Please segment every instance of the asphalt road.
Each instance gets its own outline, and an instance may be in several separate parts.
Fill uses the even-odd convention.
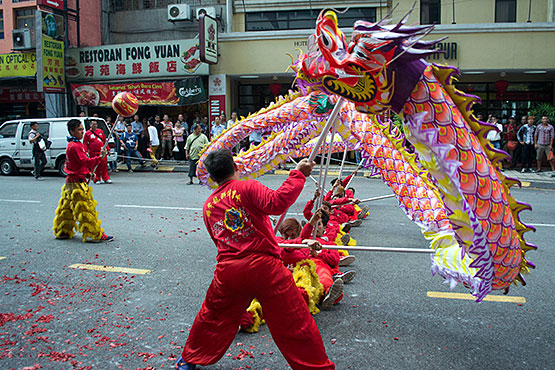
[[[0,325],[0,369],[156,369],[173,368],[212,277],[216,252],[202,222],[201,206],[211,190],[197,185],[185,186],[186,174],[121,173],[114,177],[114,184],[94,186],[100,219],[108,234],[117,236],[113,243],[83,244],[78,237],[65,241],[55,240],[50,229],[64,179],[52,175],[38,183],[29,175],[0,178],[0,259]],[[525,298],[526,303],[486,302],[428,297],[428,292],[450,292],[440,277],[431,277],[429,255],[356,252],[357,261],[352,266],[359,275],[346,287],[343,301],[332,309],[315,316],[329,355],[339,369],[543,369],[553,368],[555,333],[553,309],[555,302],[553,293],[555,253],[553,247],[554,191],[529,188],[512,192],[518,199],[532,204],[534,211],[523,213],[523,220],[535,224],[552,224],[527,235],[528,240],[540,246],[537,251],[529,253],[529,259],[538,266],[529,277],[527,287],[514,287],[508,295]],[[427,244],[419,230],[398,208],[394,198],[372,202],[370,217],[351,233],[359,245],[426,248]],[[288,367],[264,325],[258,334],[238,334],[226,355],[210,369],[284,369]],[[378,180],[356,178],[353,182],[359,198],[390,194],[389,189]],[[147,274],[83,270],[68,267],[76,263],[152,270]],[[299,213],[315,187],[309,180],[305,190],[290,212]],[[285,176],[269,175],[260,181],[276,189]],[[469,293],[460,285],[454,292]]]

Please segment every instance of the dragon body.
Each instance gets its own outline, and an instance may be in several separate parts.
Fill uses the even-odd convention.
[[[356,21],[350,43],[337,26],[337,15],[332,11],[322,11],[317,21],[315,32],[308,40],[308,52],[300,55],[291,67],[295,72],[298,91],[280,98],[271,106],[245,118],[223,133],[205,149],[199,162],[198,175],[202,182],[209,182],[209,177],[202,163],[208,152],[222,148],[230,149],[255,130],[270,131],[270,136],[258,146],[238,153],[235,160],[243,177],[252,178],[267,172],[291,156],[304,156],[309,153],[339,97],[347,99],[340,110],[336,126],[338,135],[328,137],[319,151],[324,152],[331,146],[333,151],[358,149],[396,195],[400,206],[410,219],[417,223],[435,251],[432,257],[432,272],[445,278],[453,289],[460,282],[471,288],[478,302],[493,290],[508,290],[511,284],[525,281],[523,275],[535,266],[524,257],[526,252],[537,247],[524,241],[524,233],[533,229],[519,221],[519,212],[530,207],[516,201],[510,194],[510,188],[519,182],[504,177],[498,170],[506,154],[493,148],[484,136],[495,127],[479,121],[473,116],[471,108],[478,98],[457,91],[453,85],[454,68],[428,64],[423,57],[437,52],[431,48],[441,40],[421,41],[431,30],[433,26],[405,26],[409,13],[399,23],[390,25],[388,19],[375,23]],[[381,121],[377,115],[389,110],[401,115],[404,120],[403,130],[399,130],[388,121]],[[415,147],[414,155],[406,150],[406,139]]]

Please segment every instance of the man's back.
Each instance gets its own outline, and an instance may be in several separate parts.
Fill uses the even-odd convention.
[[[279,258],[280,252],[268,215],[279,215],[286,211],[295,201],[301,192],[306,178],[301,172],[293,170],[288,178],[278,190],[274,191],[254,180],[243,181],[231,180],[221,185],[206,201],[203,211],[206,227],[218,250],[218,261],[227,258],[237,258],[252,253],[270,254]]]

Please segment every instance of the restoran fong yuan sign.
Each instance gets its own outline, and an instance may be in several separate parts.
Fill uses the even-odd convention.
[[[67,56],[65,62],[66,77],[71,80],[79,81],[156,78],[165,77],[179,77],[195,75],[209,75],[209,68],[207,64],[200,62],[200,54],[198,40],[187,40],[109,45],[97,47],[66,49]]]

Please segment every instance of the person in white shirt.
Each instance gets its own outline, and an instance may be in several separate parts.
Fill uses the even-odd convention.
[[[149,151],[151,159],[152,159],[151,166],[155,167],[159,164],[156,158],[156,153],[159,147],[160,143],[158,135],[158,132],[153,122],[149,120],[148,123],[149,146],[150,151]]]
[[[216,116],[214,122],[214,123],[211,129],[211,140],[213,140],[220,135],[224,131],[225,127],[221,121],[221,118],[218,116]]]
[[[501,149],[501,134],[503,131],[503,127],[496,116],[492,114],[490,114],[487,122],[495,126],[499,130],[493,130],[489,131],[486,138],[489,140],[496,149]]]

